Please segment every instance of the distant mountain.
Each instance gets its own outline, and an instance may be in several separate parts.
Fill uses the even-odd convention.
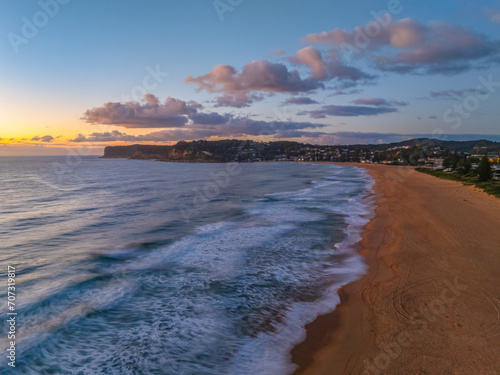
[[[368,147],[374,150],[385,150],[389,148],[408,146],[414,146],[419,145],[444,147],[456,152],[467,152],[472,153],[475,147],[487,147],[489,152],[496,152],[500,151],[500,142],[496,142],[482,139],[481,140],[463,141],[449,141],[430,138],[417,138],[415,139],[407,140],[395,143],[375,145],[364,145],[360,147]]]

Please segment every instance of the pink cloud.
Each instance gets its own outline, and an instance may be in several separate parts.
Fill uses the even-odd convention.
[[[326,65],[323,59],[321,52],[313,47],[309,46],[302,49],[298,51],[294,57],[290,59],[294,63],[307,65],[311,69],[312,73],[312,77],[318,80],[326,80],[328,76]]]
[[[290,62],[297,65],[305,65],[310,68],[313,78],[322,81],[327,81],[335,79],[339,81],[345,81],[344,83],[348,85],[355,85],[354,81],[368,81],[373,79],[373,77],[352,66],[348,66],[344,64],[338,51],[331,51],[325,59],[320,51],[310,46],[299,50],[295,56],[289,58]]]
[[[151,94],[145,94],[144,99],[145,103],[131,102],[124,103],[112,102],[105,103],[102,107],[98,107],[87,110],[82,118],[85,122],[97,124],[117,125],[129,128],[179,127],[185,125],[188,121],[187,115],[195,114],[202,107],[199,103],[192,101],[188,102],[173,98],[168,97],[164,104],[161,104],[158,98]]]
[[[254,102],[263,100],[264,98],[262,95],[252,94],[246,91],[236,91],[225,93],[216,99],[216,107],[231,107],[240,108],[247,107]]]
[[[290,93],[305,92],[324,87],[323,83],[313,77],[306,78],[302,78],[296,69],[289,70],[286,65],[279,63],[273,63],[266,60],[257,60],[246,64],[240,73],[230,65],[221,65],[215,66],[211,72],[197,77],[189,76],[185,79],[185,83],[198,85],[197,91],[207,91],[211,93],[224,93],[221,97],[217,98],[217,106],[221,106],[244,107],[255,101],[260,100],[261,96],[252,95],[249,93],[258,91],[263,92]]]
[[[347,66],[342,62],[339,53],[330,53],[325,59],[320,51],[312,47],[307,47],[298,51],[295,56],[288,58],[289,62],[295,65],[304,66],[310,69],[311,73],[310,77],[302,78],[298,70],[289,68],[281,63],[273,63],[266,60],[253,61],[245,65],[240,73],[234,67],[227,65],[217,65],[211,72],[197,77],[189,76],[185,79],[185,83],[197,85],[197,91],[206,91],[212,93],[222,93],[223,95],[217,98],[217,106],[245,107],[255,101],[262,100],[262,96],[256,95],[255,92],[285,93],[293,93],[308,92],[325,87],[324,82],[335,79],[339,81],[348,81],[349,86],[356,85],[355,81],[370,80],[374,78],[354,67]]]
[[[388,45],[399,48],[406,48],[411,47],[423,41],[423,36],[426,27],[408,18],[406,18],[392,23],[384,27],[380,27],[380,31],[374,35],[367,34],[366,30],[359,27],[350,32],[337,28],[329,32],[324,32],[317,34],[310,34],[306,37],[302,39],[302,42],[309,43],[335,45],[349,45],[356,48],[362,48],[367,47],[373,49],[381,46]]]
[[[266,60],[257,60],[247,64],[243,68],[241,73],[237,72],[236,69],[228,65],[221,65],[214,67],[211,72],[198,77],[188,76],[184,82],[198,85],[197,91],[205,90],[209,92],[256,91],[281,92],[301,92],[316,89],[323,86],[318,81],[310,79],[302,79],[297,70],[289,70],[284,64],[278,63],[272,63]]]
[[[500,53],[500,42],[492,40],[465,27],[434,22],[429,25],[425,25],[408,18],[393,21],[384,27],[379,25],[378,32],[370,34],[366,28],[357,28],[350,32],[338,28],[331,31],[317,34],[310,34],[302,40],[303,42],[329,45],[341,51],[359,52],[361,57],[365,57],[375,65],[379,70],[401,73],[426,73],[453,74],[477,67],[481,67],[492,63],[493,58]]]
[[[185,139],[197,139],[216,136],[272,135],[281,130],[293,130],[321,128],[327,125],[307,122],[279,121],[264,121],[254,120],[248,117],[237,117],[229,113],[221,114],[214,112],[208,113],[199,111],[201,106],[195,102],[187,102],[169,97],[163,105],[159,99],[152,95],[146,95],[143,103],[129,102],[124,104],[116,103],[106,103],[103,107],[95,108],[86,112],[85,119],[89,122],[121,126],[127,128],[167,128],[163,130],[143,135],[130,135],[117,130],[102,132],[94,132],[88,135],[81,134],[68,141],[77,143],[88,142],[96,143],[121,141],[126,142],[145,142],[150,141],[154,142],[173,141]],[[122,105],[129,111],[122,115]]]

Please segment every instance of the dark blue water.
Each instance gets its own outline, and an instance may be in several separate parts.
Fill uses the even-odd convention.
[[[289,350],[304,338],[304,326],[319,314],[333,310],[338,301],[335,291],[340,286],[358,277],[364,270],[363,262],[355,253],[361,229],[373,213],[369,198],[372,181],[362,169],[344,166],[293,163],[201,164],[85,158],[46,157],[42,158],[0,158],[1,223],[0,278],[6,279],[7,264],[17,268],[17,356],[15,374],[286,374],[293,371]],[[9,374],[5,357],[0,370]],[[1,290],[1,298],[6,302],[6,290]],[[2,321],[7,319],[6,306],[2,313]]]

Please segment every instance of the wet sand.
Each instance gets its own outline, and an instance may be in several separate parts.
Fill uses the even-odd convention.
[[[378,196],[376,216],[366,225],[359,251],[370,268],[361,279],[343,287],[339,292],[341,303],[333,313],[321,316],[307,327],[307,339],[292,350],[293,361],[299,365],[296,375],[375,374],[500,374],[500,200],[471,187],[419,173],[408,167],[352,164],[366,169],[376,181],[374,189]]]

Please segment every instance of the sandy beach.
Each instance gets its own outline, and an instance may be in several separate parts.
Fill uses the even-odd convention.
[[[361,245],[360,252],[369,267],[367,274],[360,279],[343,287],[339,292],[342,302],[333,313],[321,316],[307,327],[307,338],[292,351],[293,361],[300,366],[295,375],[376,374],[500,374],[500,200],[476,189],[416,172],[406,167],[353,164],[367,169],[376,182],[374,189],[378,196],[376,217],[367,224]]]

